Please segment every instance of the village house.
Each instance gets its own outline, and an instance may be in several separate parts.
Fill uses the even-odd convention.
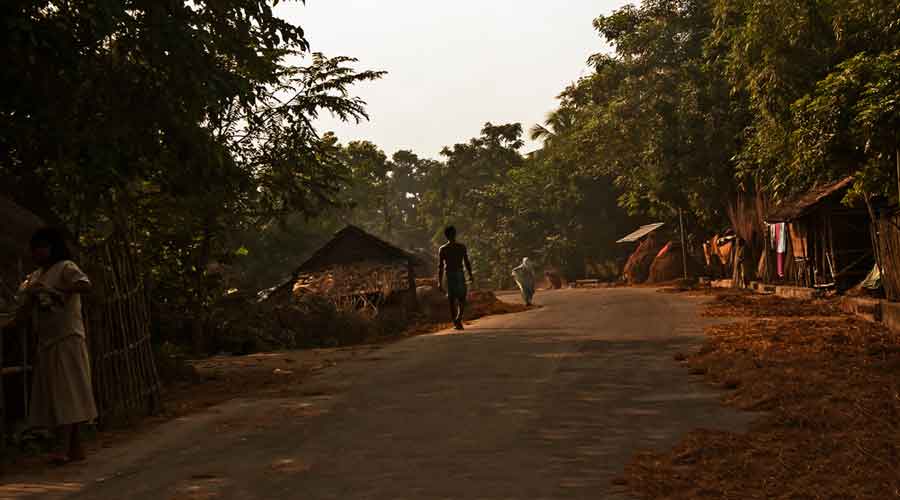
[[[767,244],[759,265],[758,274],[764,282],[804,287],[835,289],[839,291],[847,290],[860,282],[873,267],[874,257],[871,230],[871,219],[866,208],[847,207],[841,203],[853,181],[852,176],[836,182],[814,188],[775,207],[765,218],[768,230]]]
[[[377,309],[386,308],[405,314],[416,309],[416,272],[425,266],[424,260],[410,252],[399,248],[355,226],[349,225],[338,233],[296,269],[292,281],[293,294],[314,293],[324,295],[336,300],[350,303],[359,308],[373,307]]]

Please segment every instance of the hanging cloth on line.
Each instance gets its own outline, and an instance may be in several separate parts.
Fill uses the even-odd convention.
[[[774,246],[777,256],[777,273],[779,278],[784,278],[784,270],[785,256],[787,248],[786,242],[787,236],[787,224],[782,222],[773,225],[772,227],[774,234]]]
[[[776,248],[777,252],[782,254],[786,253],[787,249],[787,245],[786,244],[788,235],[787,234],[787,224],[782,222],[777,224],[778,243]]]

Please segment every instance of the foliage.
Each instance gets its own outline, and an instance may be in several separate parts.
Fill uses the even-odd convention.
[[[627,7],[595,20],[595,28],[617,49],[614,56],[593,56],[597,73],[582,84],[594,96],[584,112],[590,115],[601,115],[601,120],[584,120],[585,135],[593,134],[599,138],[592,146],[600,171],[613,177],[623,190],[622,204],[633,213],[645,213],[657,219],[672,221],[677,219],[678,208],[687,212],[691,221],[714,227],[723,223],[727,205],[737,188],[733,181],[733,163],[729,160],[734,155],[745,115],[740,101],[729,93],[719,66],[706,55],[706,37],[712,28],[712,19],[705,1],[655,0],[643,3],[641,7]]]
[[[872,143],[869,148],[860,134],[863,121],[853,115],[862,112],[857,106],[869,107],[873,113],[890,113],[891,83],[880,76],[897,72],[896,58],[890,56],[900,42],[900,5],[884,0],[848,0],[796,2],[785,0],[748,1],[744,0],[717,0],[714,5],[716,28],[709,40],[725,61],[733,92],[746,95],[753,119],[737,157],[740,178],[753,178],[776,198],[791,195],[813,184],[858,173],[857,192],[868,191],[892,175],[884,156],[894,148]],[[882,115],[869,131],[878,135],[891,134],[888,115]],[[855,103],[864,94],[870,96],[866,104]],[[887,140],[896,144],[896,136]]]
[[[317,132],[314,120],[325,112],[347,121],[367,120],[365,104],[350,93],[354,85],[380,78],[383,72],[356,70],[356,59],[310,54],[303,30],[274,16],[269,3],[249,0],[181,1],[102,0],[65,2],[10,0],[0,6],[4,64],[0,69],[0,118],[8,125],[0,137],[0,191],[52,222],[65,222],[84,242],[110,234],[110,227],[130,226],[136,236],[135,247],[148,264],[160,329],[181,339],[205,323],[230,289],[256,290],[277,284],[345,223],[356,224],[406,249],[434,253],[445,225],[454,224],[470,248],[480,285],[509,286],[509,269],[526,255],[575,279],[586,274],[586,263],[612,265],[621,255],[613,240],[649,219],[675,222],[682,211],[694,237],[719,230],[751,200],[784,198],[818,183],[855,175],[853,198],[894,194],[898,149],[900,5],[890,0],[650,0],[616,10],[593,21],[598,34],[615,50],[590,57],[591,73],[563,90],[545,122],[526,129],[544,147],[523,155],[523,124],[485,124],[477,137],[443,148],[439,159],[423,158],[410,150],[387,154],[369,141],[340,142],[337,136]]]
[[[351,58],[304,54],[309,48],[302,29],[276,17],[268,3],[248,0],[143,2],[109,0],[97,2],[6,2],[0,9],[0,23],[5,27],[4,64],[0,77],[10,91],[0,97],[0,117],[11,126],[1,139],[0,168],[4,193],[51,221],[64,222],[85,242],[108,235],[110,228],[127,226],[138,237],[134,243],[149,267],[158,312],[202,322],[225,284],[208,267],[217,261],[230,261],[242,244],[233,236],[291,214],[308,218],[338,207],[338,195],[350,180],[334,136],[318,134],[312,123],[323,112],[348,120],[366,119],[364,103],[348,91],[354,84],[382,77],[382,72],[353,70]]]
[[[838,65],[837,69],[817,84],[816,91],[797,101],[794,106],[796,128],[793,137],[797,150],[791,164],[785,169],[789,175],[803,179],[830,179],[856,173],[858,193],[891,196],[894,192],[897,156],[900,145],[900,83],[897,76],[900,71],[900,49],[874,56],[862,53]]]

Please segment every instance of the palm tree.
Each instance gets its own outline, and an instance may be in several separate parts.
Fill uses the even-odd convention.
[[[559,136],[564,135],[571,131],[574,127],[576,122],[576,115],[574,109],[567,107],[562,107],[547,114],[544,124],[535,124],[529,131],[530,138],[535,141],[540,140],[546,143],[551,142]]]

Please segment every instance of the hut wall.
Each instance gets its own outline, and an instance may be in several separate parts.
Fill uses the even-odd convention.
[[[839,290],[848,290],[863,280],[870,271],[875,262],[875,255],[871,234],[871,220],[866,210],[856,210],[843,207],[836,207],[831,210],[829,232],[834,268],[834,280]]]
[[[881,278],[886,298],[892,301],[900,301],[900,212],[896,209],[882,213],[874,223],[877,244],[878,256],[881,266]]]
[[[395,260],[392,264],[373,261],[358,262],[350,265],[334,266],[324,270],[298,274],[294,287],[294,294],[313,293],[329,297],[339,303],[361,308],[374,307],[376,311],[386,310],[402,311],[403,316],[417,309],[415,265],[408,261]]]
[[[375,294],[384,292],[391,293],[415,288],[415,274],[407,262],[396,260],[390,263],[385,263],[377,261],[362,261],[351,264],[332,266],[323,270],[299,273],[294,287],[296,292],[305,289],[312,292],[335,297]]]
[[[784,283],[805,287],[826,286],[834,286],[839,290],[849,289],[865,276],[874,261],[874,257],[869,229],[870,225],[868,216],[864,211],[848,209],[840,205],[839,200],[833,202],[823,203],[819,208],[789,223],[789,234]],[[777,258],[773,251],[769,250],[771,259]]]
[[[829,283],[832,279],[827,259],[829,254],[826,250],[830,247],[827,229],[827,219],[818,212],[814,212],[808,216],[791,221],[788,225],[788,234],[783,283],[803,287],[812,287]],[[773,259],[778,256],[772,251]]]

